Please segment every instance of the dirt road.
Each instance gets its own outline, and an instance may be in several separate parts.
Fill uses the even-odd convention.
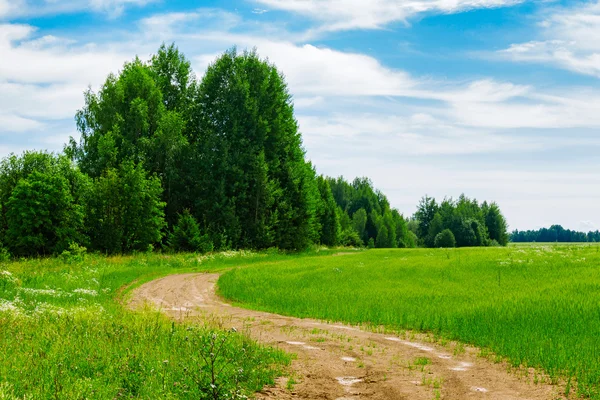
[[[256,396],[260,399],[321,399],[344,400],[373,399],[409,400],[454,399],[522,399],[541,400],[560,399],[558,387],[544,384],[532,384],[532,377],[520,377],[507,371],[506,365],[494,363],[476,356],[476,349],[458,347],[454,344],[442,346],[425,342],[421,336],[421,342],[388,334],[371,332],[340,324],[329,324],[315,320],[295,318],[231,307],[215,294],[216,274],[189,274],[171,276],[147,283],[132,293],[130,306],[135,308],[149,302],[174,319],[215,319],[224,327],[245,331],[256,340],[299,355],[292,365],[295,383],[291,390],[287,389],[286,380],[281,378],[276,387],[266,388]]]

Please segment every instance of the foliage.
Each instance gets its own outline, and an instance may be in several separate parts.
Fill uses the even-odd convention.
[[[560,225],[553,225],[549,228],[542,228],[536,231],[529,230],[527,231],[523,231],[515,230],[510,236],[510,242],[560,242],[564,243],[575,242],[588,242],[592,243],[596,242],[600,242],[600,231],[591,231],[587,233],[565,229]]]
[[[91,248],[112,254],[135,251],[146,251],[151,246],[160,242],[163,236],[163,229],[165,225],[163,208],[165,204],[160,200],[162,190],[159,179],[155,177],[147,177],[144,169],[139,165],[135,165],[131,162],[125,162],[117,169],[109,169],[100,177],[95,180],[87,209],[88,222],[87,226]]]
[[[0,233],[3,237],[2,241],[10,252],[18,256],[59,254],[73,243],[85,243],[87,239],[83,233],[85,201],[89,192],[89,179],[75,168],[66,157],[43,152],[25,152],[21,157],[12,155],[4,159],[0,165]]]
[[[276,246],[282,249],[303,249],[319,237],[316,211],[319,195],[314,170],[306,161],[290,95],[283,77],[273,65],[260,59],[255,52],[238,53],[234,48],[219,57],[208,69],[199,87],[195,102],[200,134],[197,151],[202,157],[197,166],[198,190],[195,216],[213,237],[225,233],[233,248],[266,248]],[[217,237],[215,244],[218,248],[222,246]]]
[[[277,264],[267,263],[236,269],[221,276],[218,284],[224,297],[253,308],[297,317],[339,321],[370,326],[384,325],[393,330],[409,329],[433,333],[437,337],[465,342],[506,358],[512,366],[541,368],[553,382],[572,379],[580,395],[600,399],[597,333],[600,328],[597,300],[599,251],[597,246],[556,245],[550,246],[448,249],[384,250],[375,249],[342,258],[328,257],[285,261]]]
[[[168,244],[173,250],[180,251],[207,253],[213,250],[213,245],[208,235],[202,235],[198,223],[188,210],[184,210],[184,212],[179,215],[178,221],[168,239]]]
[[[67,263],[76,262],[80,262],[84,260],[87,252],[86,248],[75,243],[73,243],[69,246],[68,250],[64,250],[60,255],[62,260]]]
[[[356,231],[352,229],[347,229],[341,232],[340,244],[344,246],[351,247],[362,247],[364,244],[362,240]]]
[[[317,177],[317,184],[320,196],[320,201],[316,211],[320,226],[320,243],[329,246],[334,246],[339,243],[341,234],[341,228],[338,211],[338,207],[334,199],[328,182],[323,176]]]
[[[501,245],[506,246],[508,242],[507,223],[497,204],[484,202],[480,205],[475,199],[470,199],[463,194],[456,201],[452,199],[445,199],[438,205],[435,199],[426,196],[422,198],[413,219],[409,224],[419,237],[419,241],[427,247],[436,247],[435,239],[439,233],[447,229],[451,231],[456,240],[456,246],[460,247],[479,246],[488,246],[493,241]]]
[[[342,177],[327,179],[339,210],[341,224],[343,231],[351,229],[357,233],[363,243],[369,244],[372,240],[373,246],[382,248],[411,247],[415,246],[414,236],[409,234],[407,220],[396,210],[390,208],[389,202],[384,194],[374,188],[372,182],[366,178],[357,178],[351,184]]]
[[[436,235],[434,242],[434,247],[439,248],[451,248],[456,247],[456,240],[451,230],[445,229]]]

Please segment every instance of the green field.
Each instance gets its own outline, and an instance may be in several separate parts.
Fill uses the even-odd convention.
[[[284,256],[241,252],[230,252],[212,256],[183,255],[165,256],[148,254],[126,257],[88,256],[82,260],[47,259],[0,263],[0,399],[110,399],[114,398],[175,399],[242,399],[274,380],[290,361],[288,356],[278,351],[259,346],[242,335],[189,324],[173,323],[157,313],[151,311],[135,313],[124,308],[119,301],[127,294],[121,289],[132,282],[142,283],[151,279],[173,273],[222,269],[263,260],[278,260]],[[217,379],[212,380],[213,369]]]
[[[246,307],[289,315],[347,322],[355,324],[382,324],[395,329],[409,329],[432,332],[440,337],[467,342],[507,358],[512,365],[542,368],[554,381],[575,382],[579,394],[596,399],[600,397],[600,247],[584,245],[531,245],[503,248],[373,250],[334,257],[312,257],[257,264],[232,270],[219,279],[220,292],[226,297]]]

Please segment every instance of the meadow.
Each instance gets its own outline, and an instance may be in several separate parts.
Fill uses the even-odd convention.
[[[533,244],[503,248],[424,249],[384,249],[345,254],[334,257],[308,257],[260,263],[234,269],[222,275],[219,281],[219,290],[223,296],[244,307],[299,317],[307,317],[367,325],[383,325],[391,329],[425,331],[439,338],[469,343],[482,349],[482,353],[505,359],[514,367],[533,367],[545,372],[553,382],[566,384],[566,391],[594,399],[600,399],[600,245],[565,245]]]
[[[262,346],[239,333],[185,323],[174,323],[155,311],[132,312],[122,304],[130,289],[149,280],[169,274],[202,271],[216,271],[254,262],[285,259],[284,255],[241,251],[204,256],[189,254],[173,255],[139,254],[134,256],[114,257],[74,254],[62,258],[25,260],[13,262],[0,262],[0,399],[108,399],[112,398],[215,399],[244,399],[281,375],[290,361],[289,356],[280,351]]]

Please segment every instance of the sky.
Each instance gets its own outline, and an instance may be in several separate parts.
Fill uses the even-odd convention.
[[[89,87],[96,92],[110,73],[116,73],[136,55],[147,61],[162,43],[175,43],[191,62],[197,77],[201,78],[209,64],[228,48],[256,49],[286,76],[307,154],[319,173],[349,179],[366,175],[406,217],[412,215],[420,198],[426,194],[437,198],[465,196],[499,203],[511,230],[536,229],[553,224],[584,231],[600,228],[600,0],[205,0],[0,0],[0,157],[30,149],[60,151],[70,137],[79,138],[73,116],[84,104],[83,92]]]

